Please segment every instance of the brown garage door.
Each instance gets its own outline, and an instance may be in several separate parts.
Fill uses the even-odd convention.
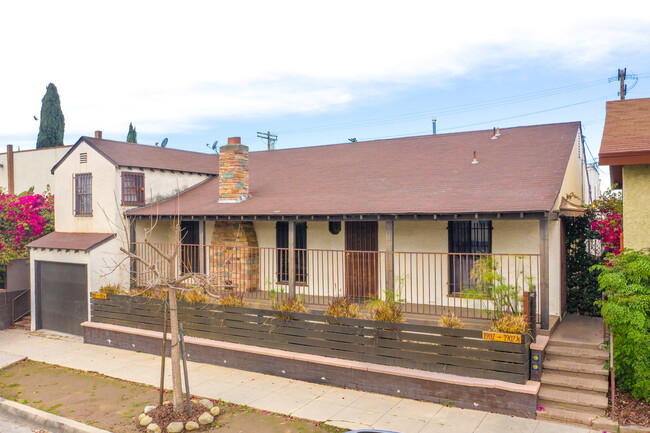
[[[87,320],[88,306],[87,275],[86,265],[40,261],[35,261],[36,286],[36,328],[52,330],[71,334],[82,335],[81,323]]]

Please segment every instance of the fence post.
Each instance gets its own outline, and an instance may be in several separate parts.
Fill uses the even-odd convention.
[[[536,341],[536,314],[537,316],[536,307],[536,292],[531,290],[528,294],[528,323],[533,343]]]
[[[288,274],[289,294],[290,298],[295,298],[296,294],[295,283],[295,234],[295,221],[288,221],[288,233],[289,237],[288,242]]]
[[[391,221],[386,221],[386,242],[385,265],[385,278],[386,280],[385,285],[387,293],[394,294],[395,290],[394,285],[394,261],[393,257],[394,249],[394,221],[390,220]]]

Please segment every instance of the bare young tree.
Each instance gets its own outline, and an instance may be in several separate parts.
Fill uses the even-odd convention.
[[[135,239],[128,240],[129,223],[123,216],[118,224],[112,222],[104,212],[112,227],[116,231],[120,246],[121,257],[105,262],[105,266],[109,271],[103,275],[107,276],[121,268],[127,267],[130,275],[132,289],[128,293],[132,296],[139,296],[146,292],[166,292],[168,301],[165,306],[169,311],[171,330],[171,356],[173,403],[174,412],[181,412],[184,408],[182,394],[181,357],[179,341],[180,337],[178,314],[178,294],[193,290],[188,286],[197,287],[212,298],[218,298],[222,295],[213,291],[229,286],[224,283],[224,272],[214,272],[210,274],[193,272],[193,266],[187,266],[182,262],[183,234],[178,216],[170,221],[170,230],[173,243],[157,244],[152,241],[152,236],[158,224],[158,218],[151,217],[149,226],[144,229],[143,239],[138,244],[140,248],[131,248],[135,243]]]

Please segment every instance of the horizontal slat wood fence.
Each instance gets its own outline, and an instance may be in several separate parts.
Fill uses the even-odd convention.
[[[487,341],[482,339],[481,331],[401,323],[381,322],[363,319],[335,318],[319,314],[292,313],[291,319],[280,318],[277,311],[209,304],[179,302],[179,317],[186,335],[210,339],[344,359],[437,372],[523,383],[529,378],[529,352],[530,338],[524,334],[521,344]],[[163,301],[150,298],[108,295],[107,299],[91,299],[91,321],[158,331],[162,331]]]

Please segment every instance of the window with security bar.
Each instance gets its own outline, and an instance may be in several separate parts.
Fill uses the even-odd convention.
[[[280,221],[276,223],[276,247],[278,248],[277,255],[277,278],[278,282],[289,282],[289,257],[288,253],[289,243],[289,223]],[[306,254],[307,242],[307,222],[296,222],[295,225],[295,279],[296,283],[307,283],[307,258]]]
[[[475,262],[484,254],[490,254],[492,247],[492,222],[488,220],[484,221],[450,221],[448,227],[449,249],[449,294],[459,294],[473,288],[473,282],[471,278],[471,272]]]
[[[74,212],[75,216],[92,216],[92,173],[80,173],[74,175]]]
[[[141,205],[145,204],[144,173],[134,172],[122,172],[122,201],[123,205]]]

